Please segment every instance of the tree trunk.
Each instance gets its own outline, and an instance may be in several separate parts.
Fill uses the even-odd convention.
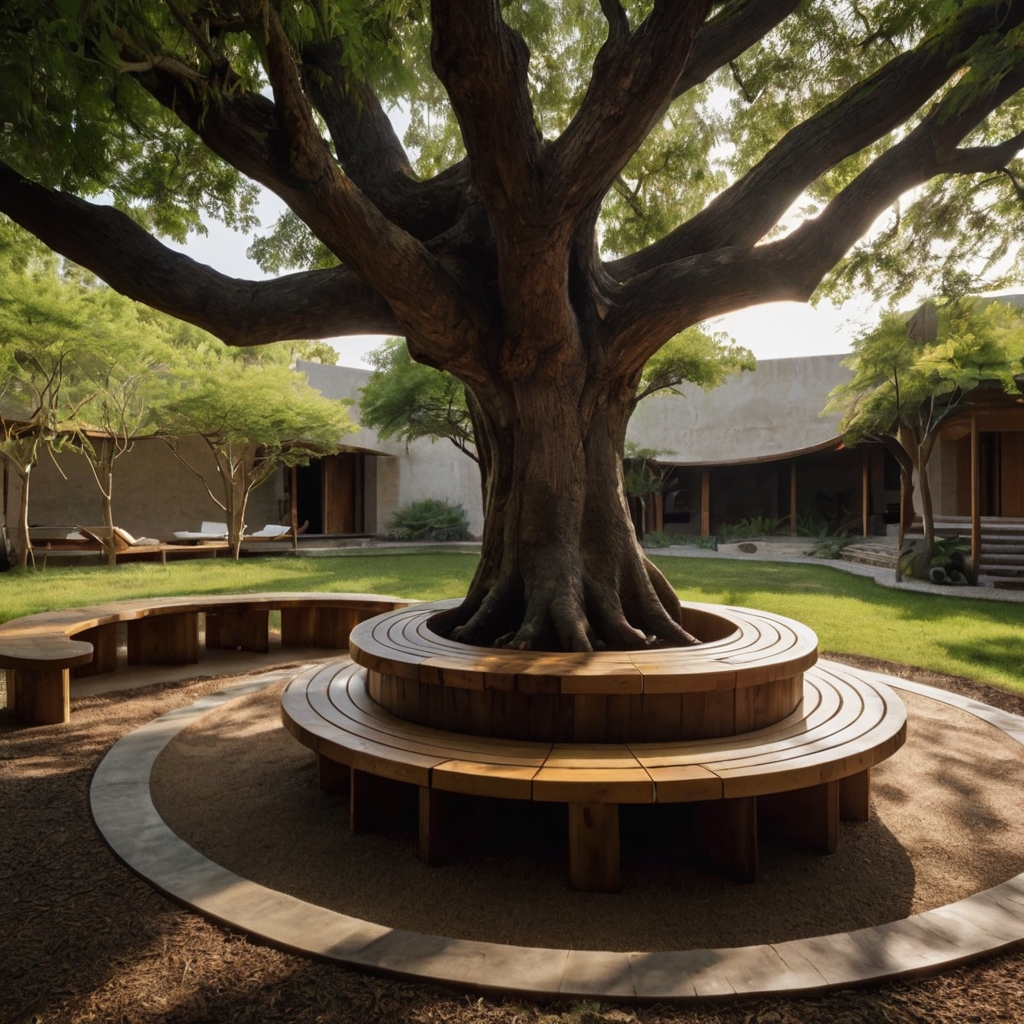
[[[932,435],[926,438],[920,445],[918,449],[918,462],[917,466],[922,509],[922,521],[925,551],[928,563],[934,555],[935,538],[933,505],[928,472],[928,465],[936,438]]]
[[[100,487],[104,526],[104,543],[107,566],[115,566],[117,562],[117,551],[114,533],[114,524],[112,508],[112,482],[113,466],[106,456],[101,461],[98,467],[97,480],[102,482]]]
[[[623,447],[632,389],[629,381],[574,380],[570,373],[555,381],[521,380],[496,384],[494,394],[473,404],[486,501],[484,536],[479,566],[465,602],[458,608],[435,619],[434,629],[467,643],[542,650],[634,649],[657,643],[676,645],[696,642],[680,625],[679,602],[670,585],[642,552],[628,510],[623,483]]]
[[[9,470],[7,460],[0,456],[0,462],[2,462],[2,491],[0,491],[0,572],[8,571],[15,562],[15,554],[12,546],[8,524]]]
[[[29,497],[31,465],[19,469],[19,475],[21,482],[21,492],[19,506],[19,528],[21,536],[18,563],[20,567],[27,568],[30,558],[34,566],[34,557],[29,532]]]

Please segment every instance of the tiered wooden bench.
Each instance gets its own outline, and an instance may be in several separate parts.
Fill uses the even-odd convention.
[[[897,751],[905,740],[906,718],[902,703],[876,676],[818,660],[815,634],[795,622],[742,609],[684,605],[685,628],[706,641],[697,648],[583,655],[538,655],[473,648],[443,640],[429,630],[429,620],[445,602],[388,613],[354,628],[350,646],[355,665],[343,661],[297,677],[282,696],[282,720],[296,738],[316,752],[319,782],[325,788],[349,785],[352,829],[373,828],[400,798],[395,783],[418,787],[419,853],[429,863],[448,855],[451,794],[567,803],[569,816],[570,883],[577,888],[609,891],[619,887],[619,804],[692,803],[698,841],[712,860],[742,879],[752,880],[756,871],[758,810],[791,839],[828,853],[837,848],[839,819],[867,820],[871,767]]]
[[[408,604],[401,599],[382,595],[315,593],[262,593],[134,600],[37,614],[0,624],[0,668],[6,669],[8,711],[25,724],[53,724],[70,720],[70,680],[117,670],[117,623],[127,622],[127,664],[192,664],[199,661],[199,613],[205,613],[206,648],[225,648],[263,653],[269,650],[269,612],[281,611],[281,642],[284,647],[347,648],[351,629],[363,620]]]

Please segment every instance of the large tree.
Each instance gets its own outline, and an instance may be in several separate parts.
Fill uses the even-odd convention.
[[[0,209],[120,290],[239,345],[355,333],[401,334],[416,360],[446,369],[465,383],[488,500],[482,558],[469,594],[438,628],[467,641],[576,649],[685,641],[674,593],[636,544],[622,491],[622,449],[629,411],[645,362],[671,337],[691,324],[758,302],[809,298],[838,263],[837,289],[922,267],[941,245],[943,272],[954,273],[958,259],[1004,258],[1005,222],[1020,211],[1024,0],[536,0],[305,0],[7,0],[2,13]],[[205,212],[245,226],[252,213],[252,181],[281,196],[292,212],[263,243],[264,256],[282,269],[300,257],[308,268],[264,282],[232,280],[162,245],[153,232],[182,236]],[[929,215],[903,210],[875,241],[888,262],[854,248],[880,215],[916,187]],[[384,112],[399,100],[410,114],[416,169]],[[967,244],[981,222],[989,249]],[[106,190],[113,207],[85,199]]]

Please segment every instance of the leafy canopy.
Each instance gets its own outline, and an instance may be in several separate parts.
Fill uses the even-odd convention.
[[[853,354],[843,363],[853,371],[854,378],[831,391],[825,413],[842,412],[839,428],[848,443],[896,433],[902,428],[911,429],[920,439],[934,432],[954,409],[962,397],[982,384],[1001,387],[1010,394],[1019,393],[1024,367],[1024,310],[1007,302],[961,299],[940,305],[935,341],[930,343],[909,336],[906,315],[893,310],[885,312],[875,327],[861,334],[853,344]]]
[[[6,0],[0,13],[0,157],[34,181],[87,197],[104,197],[154,233],[181,241],[213,218],[246,232],[256,226],[257,185],[201,142],[138,81],[162,63],[209,105],[245,91],[270,94],[266,46],[239,15],[251,7],[258,17],[264,5],[184,0]],[[872,89],[867,79],[904,49],[951,31],[957,17],[984,0],[834,0],[804,4],[705,81],[677,98],[615,180],[603,202],[601,240],[606,256],[620,256],[648,244],[700,210],[727,184],[753,168],[784,134],[851,88]],[[1016,242],[1024,193],[1024,167],[1017,157],[996,173],[937,176],[890,216],[877,236],[858,245],[822,288],[840,299],[857,287],[900,297],[922,282],[945,293],[1019,278],[1024,268]],[[311,0],[273,6],[294,51],[342,39],[342,74],[369,83],[385,105],[409,120],[405,138],[417,175],[426,178],[450,167],[465,155],[462,136],[444,87],[430,69],[429,5],[419,0]],[[609,32],[603,9],[616,6],[591,0],[507,0],[501,12],[530,48],[528,87],[538,127],[551,140],[568,126],[587,91],[596,57]],[[335,265],[338,258],[290,211],[253,243],[250,253],[269,271]],[[978,39],[965,72],[938,93],[959,92],[961,108],[1019,61],[1024,35],[1020,27]],[[915,120],[867,145],[816,178],[805,190],[800,213],[815,213],[873,159],[913,130]],[[1005,100],[967,139],[974,146],[995,145],[1020,132],[1024,109],[1019,93]],[[634,26],[651,12],[652,0],[627,0],[622,6]]]

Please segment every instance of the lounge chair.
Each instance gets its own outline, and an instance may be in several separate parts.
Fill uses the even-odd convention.
[[[293,533],[291,526],[269,524],[259,531],[243,536],[243,542],[254,541],[281,541],[290,539],[305,532],[309,525],[308,520]]]
[[[172,533],[175,540],[182,542],[196,542],[223,541],[228,539],[229,532],[227,523],[221,523],[205,521],[201,523],[200,531],[176,531]]]
[[[153,548],[159,548],[161,541],[155,538],[136,538],[126,531],[116,526],[112,528],[115,550],[119,555],[132,549]],[[101,548],[105,547],[109,531],[107,527],[87,527],[78,526],[75,530],[87,538],[98,543]]]

